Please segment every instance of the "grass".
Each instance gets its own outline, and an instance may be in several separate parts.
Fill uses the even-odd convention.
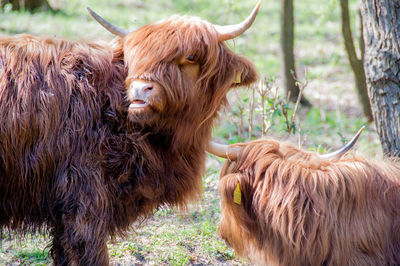
[[[49,265],[52,261],[49,257],[48,250],[49,238],[42,235],[36,235],[38,234],[23,236],[25,237],[18,236],[11,233],[10,235],[4,235],[4,239],[0,247],[0,265]]]
[[[246,262],[235,257],[233,251],[225,245],[225,243],[216,237],[216,233],[220,214],[219,209],[219,202],[216,191],[217,183],[217,178],[214,173],[210,173],[204,180],[203,185],[203,200],[195,205],[190,205],[187,211],[183,211],[167,209],[158,210],[153,217],[146,221],[144,225],[135,228],[135,233],[124,239],[115,239],[109,246],[112,263],[141,263],[159,265],[163,264],[174,265],[196,264],[213,265],[228,263],[229,264],[245,264]]]
[[[45,265],[45,264],[49,263],[49,257],[48,252],[41,250],[34,250],[28,249],[30,250],[21,251],[17,252],[16,256],[15,257],[21,260],[21,264],[23,263],[30,264],[34,263],[37,264],[41,264]]]
[[[298,74],[300,81],[307,72],[308,85],[305,90],[305,96],[314,104],[311,109],[300,109],[297,117],[295,135],[288,135],[285,130],[284,117],[278,112],[270,118],[272,123],[268,136],[300,143],[303,148],[325,152],[339,147],[363,125],[367,125],[357,100],[352,73],[347,60],[340,33],[339,3],[335,0],[329,0],[322,3],[318,0],[295,1],[296,40],[295,47]],[[207,165],[207,172],[203,180],[203,199],[189,206],[187,211],[165,208],[155,211],[154,216],[140,224],[136,224],[126,238],[116,238],[109,242],[109,251],[111,263],[115,265],[141,264],[152,265],[247,265],[248,261],[237,258],[233,250],[217,237],[217,230],[220,213],[219,200],[217,191],[218,173],[223,161],[210,156]],[[200,16],[216,24],[228,24],[237,23],[247,16],[256,1],[220,0],[118,0],[114,1],[102,0],[59,0],[63,11],[56,13],[36,13],[3,11],[0,15],[0,34],[10,34],[27,33],[42,36],[52,36],[72,39],[111,40],[112,36],[97,24],[86,12],[87,5],[115,24],[128,29],[133,29],[147,23],[176,13]],[[254,62],[261,76],[279,78],[279,1],[264,1],[254,26],[241,37],[229,42],[230,47],[236,52],[244,55]],[[52,263],[47,252],[50,239],[37,234],[15,241],[16,235],[11,233],[11,239],[6,233],[0,248],[0,264],[45,265]],[[221,142],[231,143],[249,140],[248,131],[249,104],[248,100],[251,90],[232,91],[228,96],[231,106],[229,110],[222,114],[219,123],[214,130],[214,137]],[[371,157],[381,157],[381,148],[373,125],[368,125],[357,145],[357,151]],[[261,129],[261,110],[259,96],[255,116],[257,138]],[[354,24],[357,5],[357,0],[350,0]],[[237,134],[241,117],[244,122],[244,135]],[[358,35],[357,27],[353,25],[354,35]],[[279,88],[279,95],[283,99],[283,92]],[[289,111],[293,109],[293,105],[289,105]]]

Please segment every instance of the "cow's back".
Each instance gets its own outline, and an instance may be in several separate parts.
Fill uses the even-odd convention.
[[[90,162],[93,169],[99,164],[98,160],[100,155],[99,145],[107,130],[101,114],[113,112],[118,101],[123,97],[121,90],[113,92],[112,86],[122,88],[123,81],[120,77],[116,81],[116,70],[111,49],[99,45],[82,42],[71,42],[63,40],[38,38],[26,35],[14,37],[0,37],[0,225],[14,225],[18,228],[27,216],[30,224],[40,224],[46,220],[56,204],[58,186],[71,186],[82,181],[70,179],[77,164]],[[64,187],[59,189],[68,191],[69,187]]]

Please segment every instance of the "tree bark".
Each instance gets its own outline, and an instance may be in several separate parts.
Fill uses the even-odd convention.
[[[361,13],[363,20],[363,31],[365,43],[365,53],[364,66],[367,79],[367,85],[371,101],[373,114],[385,156],[393,156],[400,157],[400,56],[400,2],[391,0],[364,0],[360,2]]]
[[[294,25],[293,4],[293,0],[281,0],[281,36],[280,40],[281,54],[281,61],[283,84],[287,94],[290,94],[290,101],[296,102],[300,91],[299,87],[296,83],[295,76],[296,78],[295,64],[295,60],[293,51],[294,47]],[[310,102],[302,96],[300,103],[304,106],[311,106]]]
[[[369,122],[373,121],[373,115],[372,117],[371,107],[366,84],[366,79],[364,70],[363,65],[363,52],[361,49],[361,60],[357,57],[350,25],[350,18],[349,13],[348,0],[340,0],[341,14],[342,30],[342,34],[344,41],[345,47],[351,67],[353,71],[355,78],[355,82],[358,94],[359,102],[361,103],[363,112],[365,116]],[[362,47],[359,48],[363,49]]]

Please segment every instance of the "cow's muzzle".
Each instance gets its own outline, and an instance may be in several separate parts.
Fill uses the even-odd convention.
[[[130,109],[135,108],[143,108],[149,105],[149,99],[155,91],[155,86],[152,82],[146,81],[136,80],[131,83],[129,88],[128,97],[131,103],[129,107]]]

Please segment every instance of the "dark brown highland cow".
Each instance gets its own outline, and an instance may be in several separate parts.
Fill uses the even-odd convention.
[[[221,173],[219,189],[222,200],[222,216],[219,229],[220,234],[236,251],[240,255],[249,257],[253,262],[262,265],[400,265],[400,163],[393,161],[372,161],[359,156],[350,156],[340,158],[344,151],[330,156],[321,156],[317,153],[303,151],[291,144],[268,139],[230,146],[229,157],[234,160],[226,163]]]
[[[107,241],[110,235],[123,234],[136,219],[150,215],[154,209],[162,205],[182,205],[199,196],[206,154],[205,150],[211,134],[211,127],[219,109],[226,103],[226,94],[231,87],[248,85],[258,78],[252,62],[235,54],[223,42],[236,37],[249,28],[254,20],[261,1],[247,20],[238,25],[218,26],[194,17],[179,16],[146,25],[131,33],[126,33],[95,16],[107,29],[121,36],[111,44],[101,44],[32,37],[27,35],[0,38],[0,229],[24,232],[47,227],[52,236],[51,254],[56,265],[108,265]]]

